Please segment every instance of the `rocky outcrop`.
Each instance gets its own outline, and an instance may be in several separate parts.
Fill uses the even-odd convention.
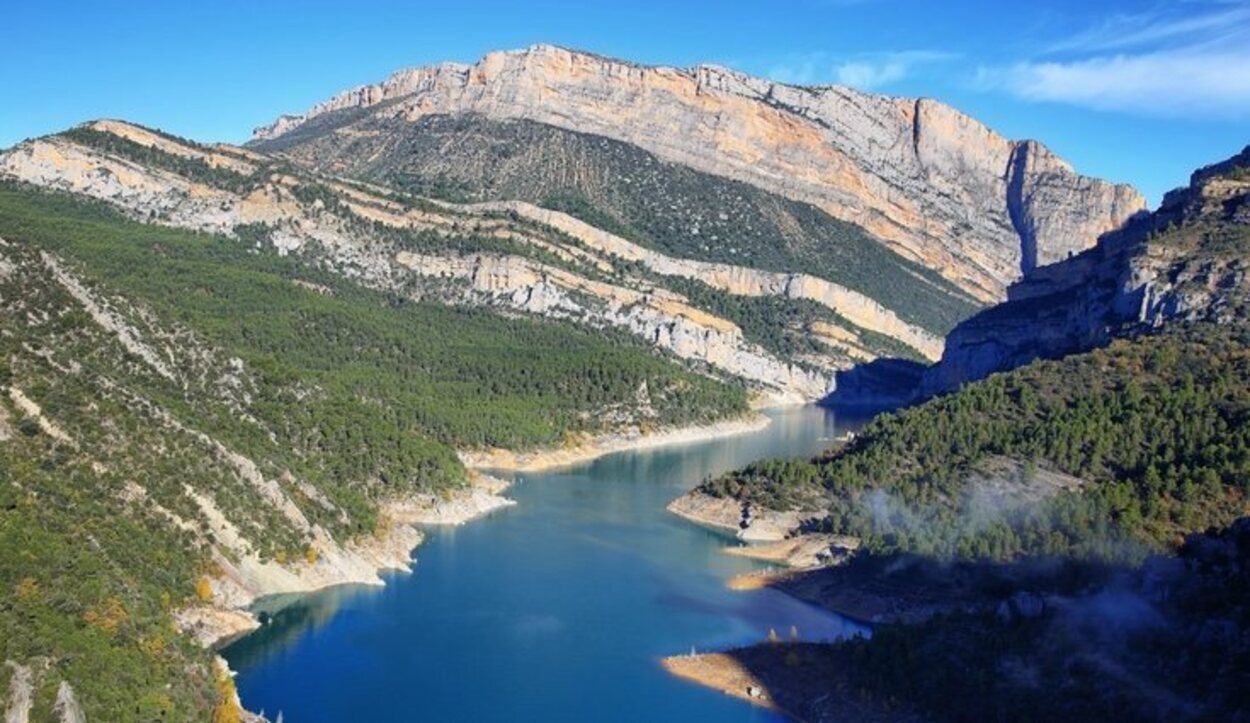
[[[392,504],[388,512],[411,524],[458,526],[505,508],[515,505],[515,501],[501,495],[511,485],[508,481],[474,471],[469,489],[458,490],[448,495],[423,495],[404,502]]]
[[[812,510],[776,511],[729,497],[715,497],[696,489],[672,501],[667,507],[669,511],[691,522],[731,534],[745,542],[776,542],[786,539],[807,519],[824,516],[823,512]]]
[[[1025,270],[1090,246],[1099,234],[1117,227],[1144,207],[1143,198],[1132,188],[1083,177],[1039,144],[1007,140],[973,119],[935,100],[884,97],[837,86],[801,87],[775,83],[708,64],[689,69],[643,66],[540,44],[523,50],[491,53],[472,65],[450,63],[400,71],[381,83],[349,90],[297,116],[285,116],[255,131],[254,141],[288,148],[325,133],[353,137],[353,123],[371,115],[414,121],[433,114],[477,114],[493,119],[523,119],[599,135],[639,146],[663,159],[736,180],[815,205],[835,217],[858,224],[903,255],[936,270],[983,300],[1000,298],[1006,286]]]
[[[86,723],[86,717],[76,699],[73,688],[67,681],[61,680],[56,686],[56,695],[51,707],[51,716],[39,711],[35,696],[42,696],[46,687],[54,683],[49,678],[53,670],[52,659],[45,657],[36,657],[24,665],[8,659],[2,666],[9,669],[8,691],[0,690],[0,708],[3,712],[3,723],[28,723],[34,710],[38,720],[55,720],[61,723]]]
[[[62,430],[58,424],[46,416],[38,403],[31,399],[20,389],[15,386],[10,386],[7,391],[10,398],[16,408],[26,417],[34,420],[40,431],[57,441],[72,447],[77,447],[75,440]]]
[[[535,263],[519,257],[482,254],[448,257],[399,252],[394,261],[400,266],[422,276],[467,281],[471,291],[486,294],[494,302],[535,314],[557,318],[577,318],[595,323],[622,327],[679,357],[706,362],[733,375],[757,381],[784,394],[789,391],[791,401],[820,398],[831,390],[831,381],[827,376],[778,359],[745,342],[740,329],[734,324],[689,305],[684,298],[657,288],[639,290],[587,279],[564,270]],[[588,306],[585,299],[595,299],[601,303]]]
[[[463,208],[470,211],[511,212],[570,235],[595,250],[625,261],[640,262],[656,273],[693,279],[738,296],[770,296],[813,301],[828,308],[857,326],[888,336],[904,343],[932,360],[940,356],[943,342],[940,338],[899,318],[897,314],[863,294],[809,274],[768,272],[744,266],[677,258],[646,248],[560,212],[518,201],[506,201],[477,204]]]
[[[33,701],[33,674],[30,666],[16,663],[12,661],[6,661],[6,665],[11,669],[4,723],[27,723]]]
[[[61,723],[86,723],[86,717],[77,701],[72,688],[67,681],[62,681],[58,686],[54,709]]]
[[[920,389],[921,397],[948,391],[964,383],[1041,358],[1055,358],[1101,346],[1118,336],[1152,329],[1174,321],[1203,321],[1222,323],[1248,318],[1246,305],[1250,304],[1250,267],[1243,248],[1250,235],[1250,152],[1249,147],[1236,157],[1194,173],[1189,186],[1169,193],[1158,210],[1101,239],[1096,247],[1064,261],[1036,269],[1008,290],[1008,300],[969,319],[950,333],[942,360],[925,372]]]

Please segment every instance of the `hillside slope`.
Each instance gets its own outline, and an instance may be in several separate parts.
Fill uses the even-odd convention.
[[[958,327],[944,360],[929,371],[942,387],[995,370],[980,363],[988,358],[1024,366],[971,383],[912,408],[878,417],[852,444],[814,460],[760,462],[706,483],[678,508],[691,509],[745,506],[748,519],[765,519],[767,511],[788,511],[792,530],[854,536],[874,552],[919,552],[940,556],[1009,558],[1027,553],[1115,557],[1173,544],[1189,531],[1226,523],[1245,512],[1250,465],[1246,420],[1250,369],[1246,352],[1250,287],[1245,270],[1250,254],[1249,184],[1246,153],[1196,173],[1189,189],[1171,195],[1161,209],[1074,259],[1038,271],[1013,291],[1014,298]],[[1029,359],[1084,351],[1053,361]]]
[[[456,449],[558,445],[571,438],[630,425],[688,424],[740,414],[747,408],[743,388],[688,371],[626,334],[445,306],[372,289],[299,255],[225,236],[134,222],[108,204],[0,182],[0,545],[0,665],[23,692],[19,705],[37,720],[52,720],[58,700],[68,695],[90,721],[205,720],[214,706],[237,707],[228,677],[197,644],[256,626],[244,608],[259,596],[349,582],[377,583],[380,568],[406,568],[420,533],[405,523],[424,518],[433,504],[474,495]]]
[[[1041,361],[967,385],[964,389],[903,411],[879,416],[848,446],[812,460],[761,461],[705,483],[691,495],[730,499],[747,507],[752,519],[766,519],[766,511],[794,510],[793,533],[830,533],[858,538],[860,548],[875,553],[914,552],[941,557],[1009,559],[1022,555],[1043,554],[1119,559],[1170,546],[1190,531],[1227,523],[1246,512],[1250,474],[1250,395],[1250,358],[1246,354],[1247,326],[1194,325],[1113,343],[1107,348],[1054,361]]]
[[[690,69],[643,66],[544,44],[522,50],[491,53],[472,65],[451,63],[399,71],[383,82],[349,90],[297,116],[284,116],[254,133],[257,148],[273,148],[310,167],[345,173],[365,172],[384,159],[392,170],[420,177],[429,170],[394,153],[425,133],[421,120],[434,116],[479,116],[492,121],[529,121],[625,142],[670,163],[749,184],[772,194],[810,204],[836,219],[855,224],[904,257],[940,273],[980,300],[994,300],[1023,270],[1054,261],[1091,245],[1098,234],[1116,227],[1145,206],[1134,189],[1080,176],[1038,143],[1006,140],[976,121],[936,101],[882,97],[836,86],[815,88],[783,85],[707,64]],[[471,126],[455,134],[455,145],[481,146]],[[512,149],[524,157],[536,155],[523,143]],[[592,179],[603,170],[592,167],[586,173]],[[545,168],[533,157],[535,173]]]
[[[938,336],[977,309],[974,302],[935,272],[889,251],[859,226],[838,220],[816,208],[752,186],[664,161],[634,145],[527,120],[496,121],[474,114],[451,116],[426,116],[411,122],[398,118],[368,116],[352,124],[352,134],[325,134],[306,141],[307,130],[253,147],[276,151],[301,165],[342,173],[399,189],[461,201],[522,200],[566,213],[671,257],[736,265],[771,272],[807,273],[863,293]]]
[[[972,307],[937,282],[917,280],[913,287],[930,289],[928,304],[899,304],[907,313],[894,311],[862,292],[806,273],[762,270],[745,265],[672,256],[564,213],[522,202],[456,203],[419,197],[385,187],[302,171],[281,158],[229,146],[204,146],[118,121],[98,121],[58,135],[28,141],[0,155],[0,175],[45,188],[103,200],[141,221],[231,235],[245,242],[299,256],[379,290],[451,305],[534,315],[598,329],[615,327],[716,376],[743,379],[768,397],[793,401],[818,399],[828,393],[834,372],[883,355],[935,359],[941,353],[940,337],[909,318],[945,325]],[[909,297],[897,290],[924,274],[881,249],[896,271],[881,277],[900,300]]]

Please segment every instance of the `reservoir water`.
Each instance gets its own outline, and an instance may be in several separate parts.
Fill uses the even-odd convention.
[[[774,412],[772,424],[761,431],[704,442],[614,454],[581,466],[544,473],[511,475],[516,482],[508,494],[520,504],[458,528],[430,528],[412,573],[388,574],[386,587],[340,587],[306,596],[275,614],[271,623],[223,652],[235,671],[244,707],[290,723],[368,721],[771,721],[775,716],[724,695],[669,677],[657,663],[662,656],[762,641],[772,627],[785,636],[793,624],[804,639],[829,639],[863,630],[854,623],[768,590],[735,593],[724,586],[730,577],[761,565],[720,551],[734,540],[685,522],[665,510],[666,504],[707,477],[764,457],[813,455],[834,437],[862,423],[814,406]]]

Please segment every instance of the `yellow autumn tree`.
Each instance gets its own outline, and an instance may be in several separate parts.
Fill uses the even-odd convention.
[[[219,695],[219,701],[214,709],[212,719],[213,723],[240,723],[242,716],[242,711],[237,696],[235,683],[228,673],[222,673],[217,680],[217,687]]]
[[[212,586],[208,576],[202,575],[197,579],[195,591],[197,598],[203,602],[208,602],[212,600],[213,594]]]

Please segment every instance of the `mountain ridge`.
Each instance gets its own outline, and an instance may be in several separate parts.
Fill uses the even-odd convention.
[[[223,144],[201,145],[121,121],[103,120],[21,144],[0,154],[0,174],[38,186],[100,199],[145,222],[241,236],[279,251],[316,257],[350,275],[387,288],[417,283],[447,301],[623,328],[666,350],[758,384],[781,400],[814,400],[828,394],[834,374],[859,361],[900,354],[935,360],[941,353],[940,338],[919,314],[963,314],[975,308],[950,285],[865,238],[839,252],[847,262],[822,276],[800,271],[776,271],[741,256],[702,253],[686,245],[666,249],[613,234],[611,225],[591,216],[598,226],[563,211],[515,201],[455,203],[409,195],[393,188],[305,170],[277,156]],[[469,285],[469,298],[444,287],[449,282]],[[854,282],[857,277],[885,287],[883,292]],[[793,210],[780,209],[778,218],[794,220]],[[894,309],[880,299],[907,301]]]
[[[494,119],[526,119],[634,143],[662,159],[754,185],[816,206],[838,218],[859,224],[901,255],[934,268],[981,300],[996,299],[1021,270],[1066,257],[1145,208],[1144,200],[1132,188],[1083,177],[1039,143],[1009,141],[973,119],[935,100],[879,97],[839,86],[808,88],[775,83],[709,64],[687,69],[641,65],[546,45],[488,54],[474,64],[444,64],[398,71],[385,81],[344,91],[301,115],[289,116],[257,129],[252,143],[263,147],[316,118],[351,110],[341,126],[323,132],[348,136],[360,122],[372,116],[412,121],[433,114],[475,112]]]

